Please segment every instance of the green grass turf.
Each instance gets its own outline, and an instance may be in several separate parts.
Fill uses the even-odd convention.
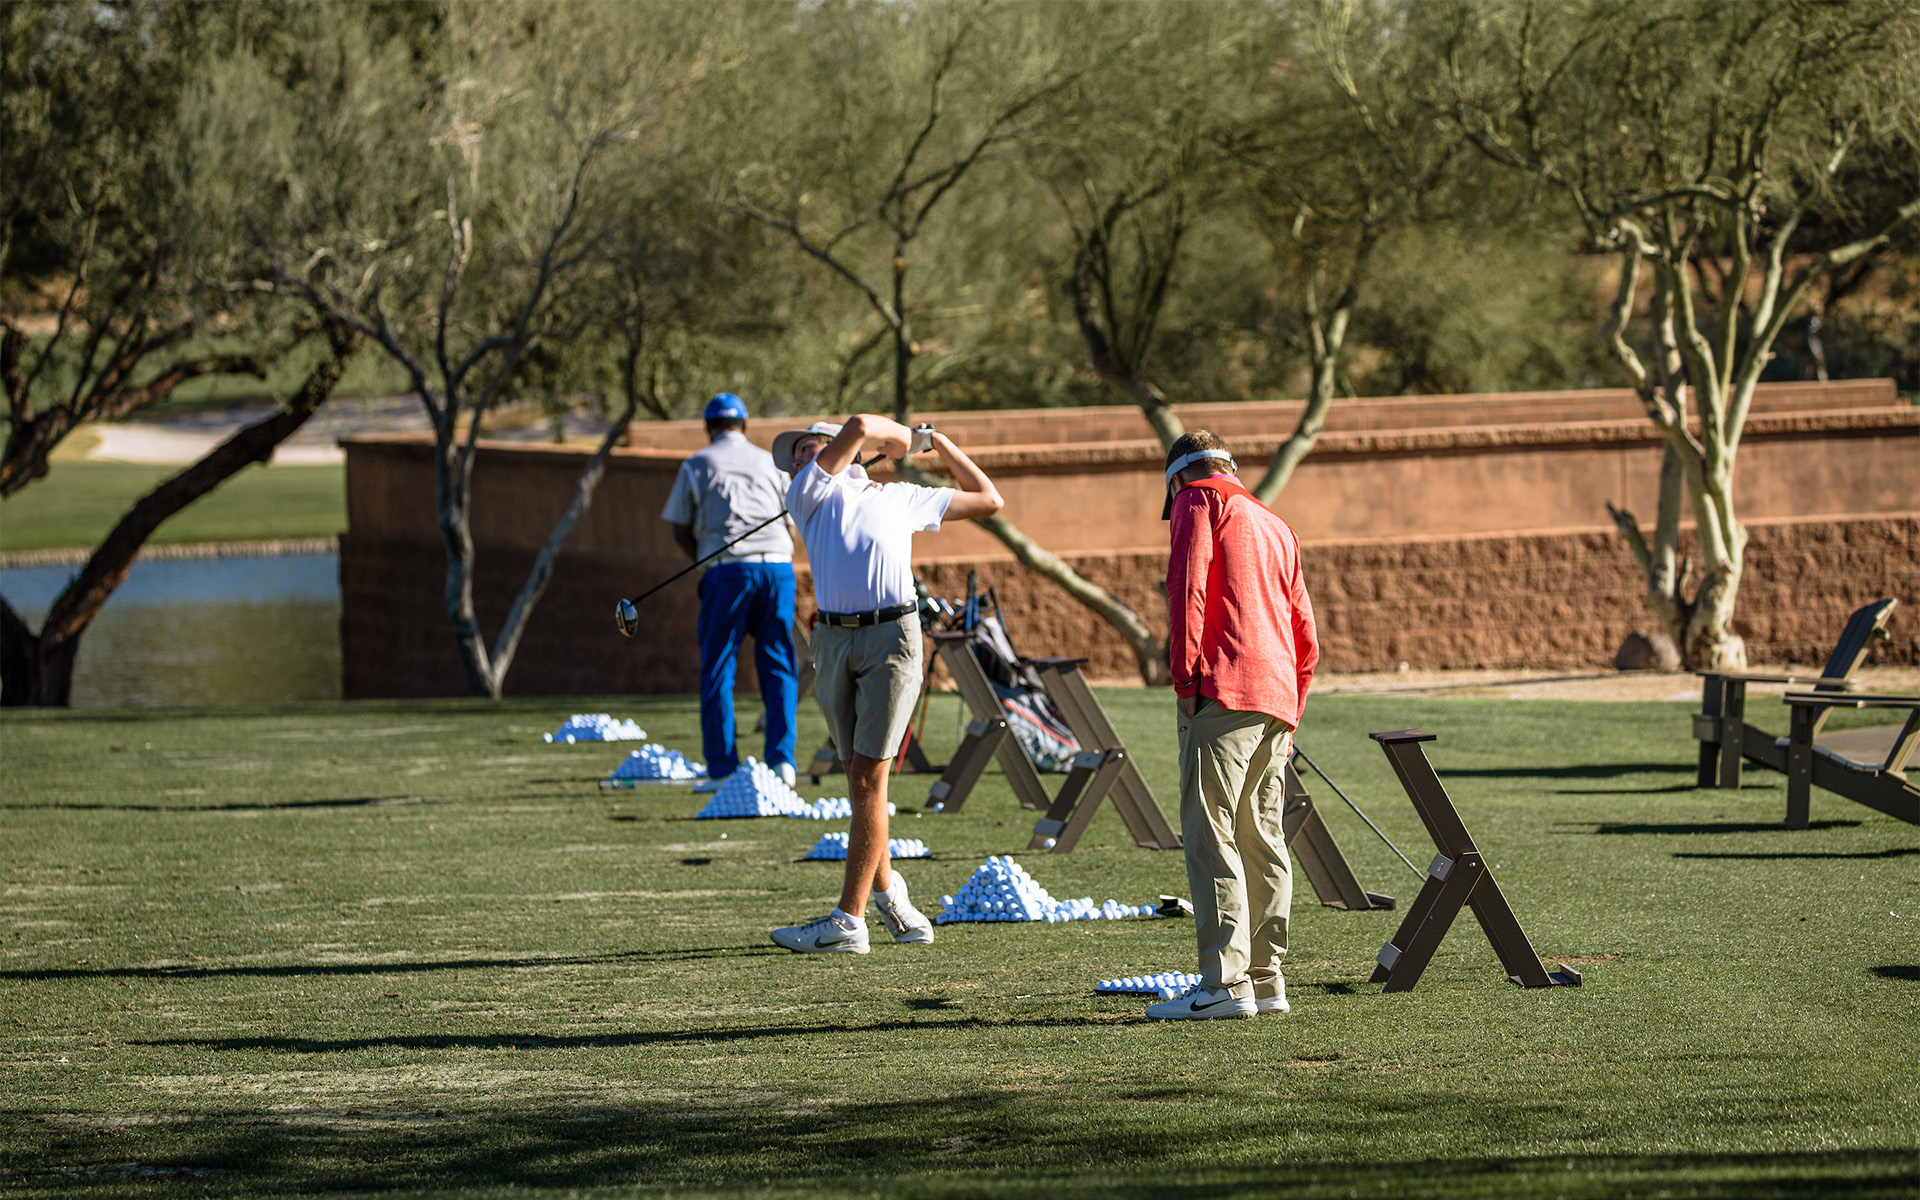
[[[878,942],[866,958],[791,957],[767,943],[766,929],[823,913],[837,890],[838,866],[795,861],[835,821],[690,821],[698,803],[684,788],[603,793],[595,785],[625,748],[542,745],[538,736],[577,710],[630,715],[669,746],[697,746],[695,704],[686,698],[344,704],[249,710],[0,714],[5,880],[0,948],[0,1191],[23,1197],[168,1195],[188,1197],[398,1191],[421,1195],[1330,1196],[1911,1196],[1920,1184],[1920,1096],[1911,1063],[1920,984],[1920,831],[1819,792],[1809,832],[1784,832],[1781,777],[1758,771],[1738,794],[1695,790],[1686,705],[1316,697],[1302,744],[1420,864],[1432,851],[1368,731],[1419,726],[1440,734],[1430,753],[1542,957],[1578,964],[1584,988],[1515,988],[1465,915],[1414,992],[1387,997],[1365,980],[1400,913],[1338,913],[1295,893],[1288,1018],[1150,1026],[1139,1001],[1091,995],[1098,978],[1192,966],[1191,925],[1176,921],[944,926],[928,949]],[[927,840],[937,858],[904,868],[922,906],[933,907],[991,853],[1013,852],[1053,894],[1139,902],[1187,888],[1180,854],[1135,849],[1109,806],[1070,857],[1022,852],[1032,821],[994,771],[959,814],[912,816],[929,780],[900,779],[895,833]],[[1120,689],[1102,696],[1166,808],[1173,805],[1172,729],[1164,696]],[[1410,900],[1417,882],[1323,785],[1314,793],[1365,885]],[[950,746],[953,700],[939,699],[928,740]],[[820,738],[818,714],[803,710],[802,749]]]
[[[155,544],[334,536],[347,527],[343,464],[249,467],[160,526],[151,540]],[[0,504],[0,550],[10,551],[95,546],[138,499],[181,470],[182,466],[56,461],[48,475]]]

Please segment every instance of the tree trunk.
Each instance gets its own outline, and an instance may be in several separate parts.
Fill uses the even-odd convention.
[[[1344,304],[1336,309],[1326,328],[1322,329],[1316,314],[1309,314],[1312,354],[1312,376],[1306,405],[1293,433],[1278,447],[1262,477],[1252,490],[1254,497],[1269,506],[1289,482],[1293,472],[1314,447],[1331,405],[1344,338],[1352,306]]]
[[[1025,568],[1047,579],[1104,620],[1124,638],[1134,653],[1143,682],[1150,686],[1167,686],[1172,682],[1166,644],[1156,638],[1133,610],[1104,589],[1081,576],[1056,555],[1036,544],[1004,517],[996,515],[980,519],[977,523],[1009,549]]]
[[[269,461],[275,449],[299,429],[331,394],[361,336],[347,329],[329,326],[330,355],[310,372],[286,409],[241,430],[199,460],[143,497],[124,515],[53,604],[38,634],[32,633],[9,605],[0,619],[0,635],[6,643],[0,654],[0,706],[68,706],[71,701],[72,673],[82,635],[109,597],[124,581],[141,547],[162,523],[252,463]]]

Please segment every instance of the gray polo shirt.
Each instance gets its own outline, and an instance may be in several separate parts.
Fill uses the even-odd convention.
[[[739,431],[728,431],[683,462],[661,516],[668,523],[692,526],[699,557],[705,557],[732,539],[783,511],[788,477],[774,465],[771,454],[755,446]],[[777,521],[730,549],[715,564],[743,559],[767,562],[791,562],[792,540],[789,521]]]

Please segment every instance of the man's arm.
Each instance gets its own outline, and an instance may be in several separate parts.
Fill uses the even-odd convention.
[[[992,482],[978,466],[945,435],[937,431],[932,434],[933,448],[947,466],[955,481],[956,493],[950,500],[944,516],[946,520],[971,519],[993,515],[1003,508],[1003,500]]]
[[[905,458],[911,445],[911,431],[905,426],[884,416],[863,413],[852,416],[844,425],[840,433],[819,452],[814,461],[827,475],[839,475],[866,450],[875,449],[892,458]]]
[[[674,542],[687,556],[691,560],[698,559],[697,540],[690,524],[677,523],[669,522],[670,528]]]
[[[1171,548],[1166,586],[1169,605],[1168,653],[1172,682],[1182,711],[1192,717],[1200,700],[1199,685],[1200,646],[1206,611],[1205,589],[1214,548],[1208,504],[1176,499],[1171,519]]]

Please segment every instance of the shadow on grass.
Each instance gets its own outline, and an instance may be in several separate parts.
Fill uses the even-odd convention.
[[[1598,835],[1673,835],[1787,832],[1783,822],[1728,822],[1716,823],[1697,822],[1693,823],[1602,823],[1593,827],[1592,832]],[[1862,822],[1855,820],[1812,821],[1807,829],[1813,831],[1836,828],[1851,828],[1859,826]]]
[[[353,1038],[251,1037],[218,1037],[127,1040],[127,1046],[181,1048],[204,1052],[258,1052],[315,1054],[385,1050],[594,1050],[669,1045],[749,1044],[772,1039],[844,1037],[848,1035],[949,1033],[957,1030],[1062,1029],[1112,1028],[1117,1022],[1108,1017],[997,1018],[959,1016],[946,1019],[883,1020],[859,1024],[772,1025],[627,1031],[585,1035],[553,1035],[533,1033],[483,1034],[400,1034]],[[919,1011],[929,1011],[921,1005],[909,1005]],[[958,1011],[935,1007],[932,1012]]]
[[[594,955],[560,955],[544,957],[440,960],[421,962],[291,964],[214,967],[171,965],[88,969],[66,968],[0,970],[0,980],[44,981],[97,978],[208,979],[240,977],[365,976],[455,970],[514,969],[633,962],[665,962],[761,956],[785,956],[791,953],[774,945],[755,945],[627,951]]]
[[[1871,973],[1879,977],[1910,982],[1920,982],[1920,965],[1888,965],[1871,968]]]
[[[363,797],[304,801],[155,804],[128,803],[112,804],[83,803],[15,804],[0,805],[0,811],[53,810],[180,813],[189,812],[257,811],[389,806],[460,803],[456,798],[428,798],[416,796],[395,796],[391,797]]]
[[[1246,1127],[1246,1096],[1158,1081],[1101,1090],[1101,1119],[1088,1120],[1091,1093],[982,1088],[902,1101],[826,1105],[770,1088],[747,1088],[735,1095],[658,1100],[617,1093],[599,1105],[413,1112],[362,1102],[352,1108],[240,1113],[205,1108],[162,1126],[91,1128],[71,1120],[18,1125],[21,1170],[0,1174],[7,1182],[71,1192],[80,1180],[131,1181],[146,1196],[161,1175],[195,1175],[194,1195],[430,1192],[434,1195],[543,1189],[642,1188],[712,1196],[886,1195],[893,1198],[1046,1196],[1060,1200],[1269,1198],[1554,1196],[1573,1198],[1687,1196],[1724,1200],[1910,1196],[1920,1175],[1909,1147],[1814,1152],[1331,1161],[1285,1155]],[[1383,1127],[1460,1126],[1457,1097],[1384,1097],[1331,1122],[1347,1153],[1359,1155]],[[1501,1105],[1511,1123],[1551,1121],[1533,1100]]]
[[[1490,778],[1604,779],[1636,774],[1694,774],[1698,768],[1694,764],[1650,763],[1595,763],[1578,765],[1471,769],[1453,768],[1441,772],[1442,779],[1457,777]]]
[[[1877,851],[1857,852],[1830,852],[1796,851],[1743,853],[1719,852],[1676,852],[1672,857],[1684,859],[1779,860],[1809,859],[1860,860],[1889,859],[1920,855],[1920,847],[1901,847]]]

